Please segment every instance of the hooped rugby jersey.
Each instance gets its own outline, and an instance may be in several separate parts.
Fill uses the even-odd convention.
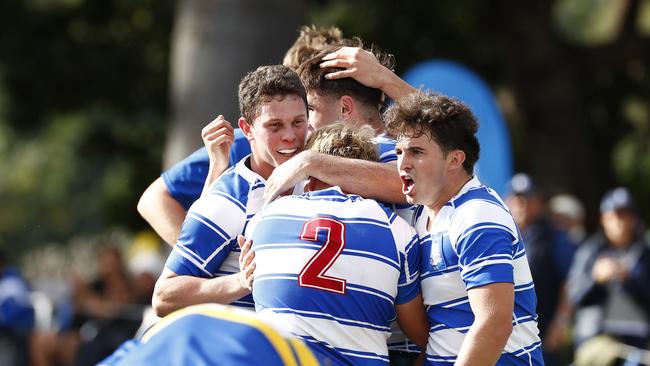
[[[513,330],[497,365],[543,365],[540,339],[538,335],[535,290],[524,248],[518,229],[507,207],[495,191],[483,185],[475,176],[462,188],[460,192],[443,206],[427,231],[428,216],[424,207],[418,208],[414,220],[414,226],[420,238],[421,245],[420,280],[430,328],[426,359],[426,365],[451,365],[455,362],[463,341],[474,319],[468,300],[467,290],[492,283],[505,282],[514,283],[515,293],[514,313],[512,318]]]
[[[335,365],[386,365],[388,361],[387,339],[391,332],[390,324],[395,318],[395,305],[412,301],[420,292],[418,281],[419,243],[413,229],[392,210],[376,201],[342,193],[338,186],[297,196],[286,196],[272,203],[254,217],[246,231],[246,236],[252,239],[256,265],[253,293],[257,311],[266,314],[278,324],[307,342],[317,356],[330,358]]]

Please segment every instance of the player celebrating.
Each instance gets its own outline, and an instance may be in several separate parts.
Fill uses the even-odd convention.
[[[345,193],[311,176],[307,182],[305,195],[283,197],[270,204],[252,219],[247,229],[247,237],[251,237],[256,264],[253,291],[257,311],[274,319],[278,325],[307,341],[318,357],[329,357],[334,364],[375,365],[387,365],[389,359],[386,341],[391,332],[390,325],[396,314],[401,327],[414,341],[424,346],[427,337],[426,316],[424,312],[418,281],[419,249],[418,239],[412,228],[389,208],[373,200]],[[342,124],[336,124],[318,130],[309,137],[305,148],[321,153],[353,159],[378,160],[378,154],[371,140],[373,131],[366,127],[360,131]]]
[[[532,279],[521,238],[512,216],[500,197],[491,189],[481,184],[473,174],[473,167],[479,156],[479,144],[475,134],[478,127],[475,118],[469,109],[459,101],[444,96],[418,92],[397,101],[386,113],[387,129],[399,138],[396,146],[399,173],[403,183],[403,191],[409,202],[423,205],[416,214],[414,225],[422,242],[421,284],[430,326],[426,362],[431,365],[543,365],[535,311],[536,299]]]
[[[239,120],[239,126],[251,145],[252,153],[223,174],[200,199],[193,204],[182,227],[178,241],[168,259],[164,270],[157,282],[152,302],[154,309],[159,316],[189,305],[212,302],[253,307],[251,296],[241,299],[249,291],[241,285],[239,274],[239,250],[236,239],[242,233],[248,221],[262,206],[265,179],[270,175],[274,168],[302,150],[307,129],[306,93],[296,73],[285,66],[275,65],[261,67],[245,76],[239,85],[239,102],[242,116]]]

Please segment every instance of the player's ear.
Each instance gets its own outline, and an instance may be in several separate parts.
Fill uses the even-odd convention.
[[[356,104],[354,99],[348,95],[344,95],[339,98],[338,103],[339,110],[344,120],[349,120],[354,112],[356,108]]]
[[[465,160],[465,155],[464,151],[460,150],[454,150],[449,153],[448,159],[449,163],[449,168],[453,170],[455,170],[463,167],[463,164]]]
[[[247,138],[249,140],[253,140],[252,130],[252,126],[243,116],[238,119],[238,125],[239,127]]]

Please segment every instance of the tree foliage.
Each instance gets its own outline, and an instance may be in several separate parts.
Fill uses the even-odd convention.
[[[0,148],[0,245],[11,246],[16,253],[48,242],[64,242],[75,235],[100,233],[114,225],[135,229],[144,227],[134,208],[140,193],[159,171],[167,114],[167,88],[168,54],[173,4],[169,2],[113,0],[27,0],[2,2],[0,8]]]

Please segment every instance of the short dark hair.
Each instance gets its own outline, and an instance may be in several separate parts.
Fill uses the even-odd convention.
[[[326,126],[315,131],[310,135],[305,144],[305,150],[309,150],[329,155],[353,159],[357,159],[377,162],[379,159],[379,154],[376,146],[373,142],[374,134],[374,130],[369,126],[363,126],[360,128],[355,128],[340,122]]]
[[[296,96],[302,99],[305,104],[305,109],[307,105],[306,92],[296,72],[285,66],[281,65],[271,65],[267,66],[261,66],[245,75],[239,85],[239,105],[241,114],[248,122],[252,124],[254,119],[259,115],[261,104],[270,101],[276,97]]]
[[[478,127],[478,122],[469,108],[459,100],[441,94],[419,91],[410,94],[398,100],[385,112],[384,117],[388,133],[395,138],[404,137],[418,137],[425,134],[434,140],[441,148],[445,155],[454,150],[462,150],[465,154],[465,160],[462,166],[468,174],[473,174],[473,166],[479,158],[480,147],[476,134]]]
[[[328,46],[315,56],[305,61],[298,69],[298,73],[307,91],[316,91],[329,96],[333,96],[339,98],[344,95],[349,95],[365,105],[370,106],[377,107],[383,102],[383,94],[381,90],[368,87],[351,78],[346,78],[331,80],[325,78],[325,75],[332,72],[342,70],[341,68],[321,68],[320,65],[324,56],[338,50],[344,46],[358,47],[363,48],[363,42],[357,38],[344,40],[340,44]],[[372,52],[381,64],[391,70],[394,70],[394,59],[393,55],[383,52],[374,46],[367,51]]]

